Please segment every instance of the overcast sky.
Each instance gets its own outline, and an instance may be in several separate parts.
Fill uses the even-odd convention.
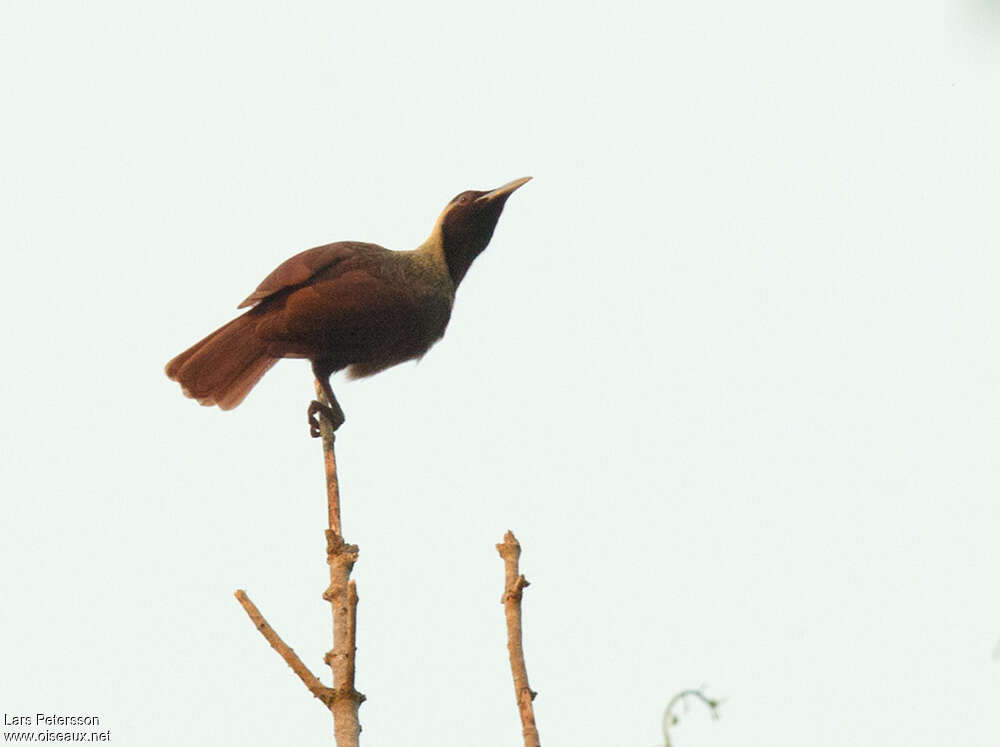
[[[307,363],[282,361],[235,412],[197,407],[161,371],[168,359],[234,315],[236,305],[287,255],[326,242],[356,238],[403,250],[418,245],[456,192],[536,177],[510,199],[491,244],[461,286],[448,334],[424,359],[363,382],[333,381],[348,418],[338,440],[346,539],[361,545],[358,679],[365,744],[512,747],[521,739],[507,663],[497,542],[512,528],[524,546],[526,655],[543,744],[652,747],[660,741],[661,708],[676,691],[702,684],[725,701],[718,723],[694,709],[673,732],[676,745],[990,747],[1000,744],[999,462],[1000,6],[986,0],[855,2],[298,2],[6,2],[0,14],[3,95],[0,245],[4,254],[0,583],[0,711],[98,714],[116,746],[332,744],[330,719],[253,628],[231,593],[245,587],[274,626],[321,677],[330,634],[323,533],[325,510],[321,447],[306,434],[304,409],[313,392]]]

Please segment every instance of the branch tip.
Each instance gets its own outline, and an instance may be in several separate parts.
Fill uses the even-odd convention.
[[[669,728],[679,723],[679,717],[674,713],[674,709],[679,703],[684,702],[689,698],[693,698],[703,703],[709,711],[712,720],[718,720],[720,716],[718,709],[721,703],[720,699],[708,698],[703,692],[706,686],[702,684],[700,688],[681,691],[671,698],[663,713],[662,728],[664,739],[664,747],[672,747],[669,732]]]
[[[503,542],[496,545],[497,551],[504,562],[505,574],[505,582],[501,602],[504,605],[508,636],[508,650],[516,700],[522,725],[522,731],[525,747],[540,747],[539,736],[535,721],[532,703],[538,694],[529,687],[523,649],[521,604],[523,589],[529,584],[524,575],[519,573],[519,560],[521,548],[512,531],[508,530],[504,536]]]

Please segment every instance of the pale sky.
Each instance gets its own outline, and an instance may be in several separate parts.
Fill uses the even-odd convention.
[[[353,238],[404,250],[420,243],[454,194],[533,176],[509,201],[491,245],[463,282],[447,336],[424,358],[363,382],[333,381],[348,419],[338,438],[346,539],[360,545],[358,688],[365,693],[362,744],[510,747],[520,740],[499,601],[504,570],[493,546],[512,528],[524,546],[526,653],[542,744],[651,747],[659,742],[661,710],[674,692],[703,684],[724,702],[718,723],[695,708],[672,733],[677,747],[994,746],[1000,743],[1000,596],[998,253],[1000,178],[1000,5],[984,0],[848,2],[250,3],[107,2],[6,3],[0,13],[4,101],[0,239],[6,261],[2,487],[0,711],[98,714],[116,746],[332,744],[330,717],[254,630],[231,593],[242,587],[318,675],[330,640],[323,533],[325,513],[321,451],[304,426],[312,379],[303,361],[281,362],[235,412],[197,407],[161,372],[165,361],[234,315],[236,305],[284,258],[313,245]]]

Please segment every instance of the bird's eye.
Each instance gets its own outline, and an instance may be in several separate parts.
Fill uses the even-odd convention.
[[[469,203],[470,199],[469,195],[463,194],[458,199],[458,204],[463,205],[465,205]]]

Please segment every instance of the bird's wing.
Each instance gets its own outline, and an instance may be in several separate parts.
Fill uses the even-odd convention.
[[[372,340],[390,340],[401,330],[409,330],[417,320],[419,309],[414,307],[417,299],[382,276],[382,269],[362,259],[341,262],[332,269],[290,290],[267,307],[266,312],[259,316],[256,332],[261,339],[301,346],[305,349],[335,348],[343,352],[358,344],[372,344]]]
[[[257,338],[268,341],[272,355],[315,358],[321,356],[337,362],[339,368],[362,360],[377,367],[370,372],[421,355],[442,335],[450,314],[450,301],[446,294],[436,294],[431,286],[420,280],[411,263],[382,249],[390,257],[368,256],[363,252],[266,301],[255,314]],[[405,277],[408,268],[412,276]]]
[[[281,264],[262,281],[255,291],[239,304],[238,309],[253,306],[281,291],[301,285],[319,273],[355,255],[361,249],[375,246],[358,242],[338,242],[306,250],[295,255]]]

